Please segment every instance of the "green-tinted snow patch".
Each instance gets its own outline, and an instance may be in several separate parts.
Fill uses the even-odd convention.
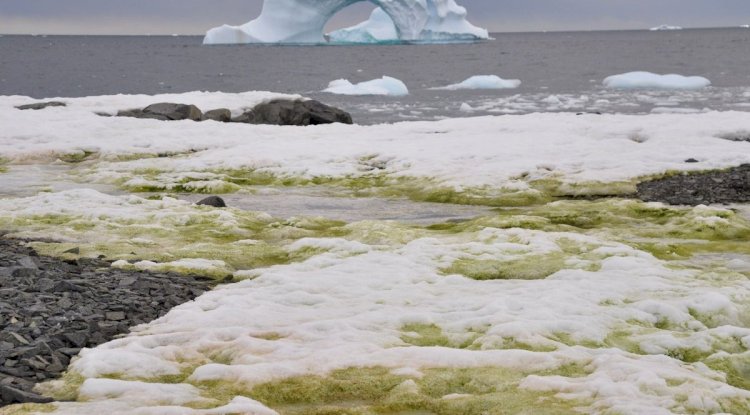
[[[715,370],[725,373],[727,378],[727,383],[733,386],[750,391],[750,352],[744,352],[746,353],[730,355],[725,353],[719,353],[711,357],[704,361],[706,365]]]
[[[59,157],[60,160],[67,163],[75,164],[83,162],[89,160],[97,158],[99,154],[98,152],[85,150],[78,150],[63,154],[62,153]]]
[[[77,216],[73,214],[23,215],[0,215],[0,228],[15,233],[18,237],[43,240],[32,244],[40,253],[70,259],[78,257],[97,257],[102,255],[109,260],[143,260],[165,263],[191,258],[224,261],[228,267],[226,272],[217,272],[216,277],[222,277],[237,269],[251,269],[300,261],[322,252],[319,248],[308,248],[291,251],[284,248],[287,244],[304,237],[336,237],[348,234],[344,223],[320,218],[304,218],[288,220],[278,220],[264,214],[237,210],[224,210],[193,206],[176,206],[174,211],[169,203],[163,210],[144,210],[142,217],[92,216]],[[73,239],[79,242],[51,242],[46,239],[63,240]]]
[[[557,254],[548,255],[528,255],[512,260],[495,260],[461,259],[457,260],[448,268],[443,270],[443,274],[460,274],[476,280],[508,280],[512,279],[525,280],[544,279],[565,267],[564,256]]]
[[[474,343],[482,335],[482,331],[473,331],[457,336],[446,336],[443,331],[439,326],[432,324],[412,323],[404,325],[401,329],[401,340],[405,343],[409,345],[421,347],[445,347],[463,349],[477,349],[480,345]]]
[[[522,228],[542,231],[583,233],[621,242],[648,252],[661,259],[671,260],[688,258],[694,254],[716,252],[750,254],[750,221],[730,210],[717,208],[698,207],[694,208],[668,206],[657,203],[646,203],[635,200],[607,199],[592,201],[577,200],[559,201],[537,206],[498,209],[497,214],[459,223],[447,223],[432,225],[428,229],[454,233],[479,230],[488,227],[504,229],[511,228]]]
[[[394,374],[386,368],[354,368],[336,371],[327,376],[304,376],[258,385],[245,395],[257,400],[285,415],[334,414],[431,414],[442,415],[525,414],[576,414],[575,407],[582,405],[581,401],[566,401],[554,398],[553,394],[528,391],[517,387],[527,374],[495,367],[465,369],[423,369],[424,377],[412,379]],[[573,366],[542,374],[577,377],[587,374],[581,368]],[[222,389],[220,382],[209,386],[213,390]],[[237,394],[235,388],[225,399]]]
[[[52,404],[34,404],[28,403],[26,404],[21,404],[0,408],[0,415],[24,415],[42,413],[50,413],[56,411],[56,405]]]

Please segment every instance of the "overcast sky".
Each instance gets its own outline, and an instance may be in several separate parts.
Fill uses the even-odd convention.
[[[0,0],[0,34],[202,34],[208,29],[225,23],[240,24],[253,19],[259,12],[263,0]],[[469,10],[470,21],[494,32],[511,31],[624,29],[639,29],[665,24],[693,27],[737,26],[750,23],[750,0],[458,0]],[[365,19],[373,7],[369,2],[363,2],[347,8],[334,17],[327,27],[332,29],[356,23]]]

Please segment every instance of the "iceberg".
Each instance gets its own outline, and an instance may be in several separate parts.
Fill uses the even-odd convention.
[[[517,79],[506,80],[494,75],[477,75],[469,78],[460,83],[450,85],[443,87],[431,88],[435,90],[468,90],[491,89],[511,89],[519,87],[521,85],[521,81]]]
[[[684,90],[705,88],[711,85],[711,81],[706,78],[698,76],[685,76],[674,74],[661,75],[648,72],[639,71],[616,75],[608,77],[603,81],[604,86],[608,88],[621,89],[679,89]]]
[[[662,25],[650,28],[650,31],[665,31],[682,30],[683,28],[679,26],[663,25]]]
[[[400,80],[392,77],[384,76],[381,78],[354,84],[345,79],[340,79],[330,82],[328,87],[321,92],[343,95],[372,95],[395,96],[404,96],[409,94],[407,86]]]
[[[367,0],[379,7],[373,13],[368,21],[353,27],[333,32],[329,36],[333,42],[350,43],[410,42],[441,43],[459,41],[469,41],[489,39],[488,31],[473,25],[466,20],[467,10],[452,0]],[[264,0],[263,8],[259,17],[241,26],[225,25],[209,30],[204,39],[203,44],[237,44],[260,43],[289,44],[319,44],[328,42],[322,32],[329,19],[343,9],[362,0]]]

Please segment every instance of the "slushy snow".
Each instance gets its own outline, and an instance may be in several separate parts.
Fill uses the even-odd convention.
[[[466,19],[467,14],[466,9],[456,4],[455,0],[369,0],[383,11],[374,13],[371,20],[355,27],[336,32],[331,35],[333,41],[370,43],[382,40],[396,40],[410,42],[447,42],[459,40],[465,41],[489,38],[487,30],[473,26]],[[204,39],[204,44],[273,43],[317,44],[326,42],[323,32],[324,27],[330,18],[341,10],[361,0],[265,0],[261,14],[257,19],[240,26],[232,26],[226,25],[209,30]],[[396,37],[388,39],[382,36],[392,35],[395,30]],[[386,17],[394,31],[389,32]]]
[[[494,75],[476,75],[478,76],[473,76],[457,84],[453,84],[444,87],[432,88],[436,90],[474,90],[485,89],[489,90],[494,89],[513,89],[518,87],[521,85],[521,81],[517,79],[506,80]]]
[[[711,81],[706,78],[698,76],[686,76],[675,74],[660,75],[648,72],[639,71],[616,75],[608,77],[603,81],[603,85],[608,88],[621,89],[669,89],[684,90],[699,89],[707,87],[711,85]]]
[[[345,79],[341,79],[330,82],[329,85],[323,92],[342,95],[371,95],[394,96],[404,96],[409,94],[407,86],[401,81],[395,78],[387,76],[381,78],[354,84]]]

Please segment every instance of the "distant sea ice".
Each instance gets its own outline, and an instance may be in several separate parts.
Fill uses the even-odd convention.
[[[711,85],[711,81],[706,78],[698,76],[691,76],[687,77],[682,75],[674,74],[661,75],[642,71],[621,74],[608,77],[603,81],[604,86],[608,88],[621,89],[679,89],[684,90],[705,88]]]
[[[392,77],[384,76],[381,78],[354,84],[346,79],[340,79],[330,82],[328,87],[323,92],[342,95],[372,95],[395,96],[404,96],[409,94],[408,87],[400,80]]]

